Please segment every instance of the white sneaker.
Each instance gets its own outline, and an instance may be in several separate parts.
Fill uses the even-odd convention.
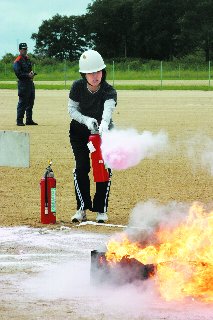
[[[98,211],[97,215],[96,220],[98,223],[103,223],[107,221],[108,219],[107,213],[99,213]]]
[[[82,210],[80,209],[76,211],[75,215],[72,216],[71,221],[74,222],[78,222],[87,221],[86,212],[86,210]]]

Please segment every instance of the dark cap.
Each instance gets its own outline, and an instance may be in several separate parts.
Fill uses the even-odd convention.
[[[25,43],[20,43],[19,46],[19,50],[23,49],[27,49],[27,44]]]

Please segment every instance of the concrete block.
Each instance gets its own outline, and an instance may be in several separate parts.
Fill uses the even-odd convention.
[[[0,166],[19,167],[29,167],[30,165],[30,142],[29,133],[13,131],[0,131]]]

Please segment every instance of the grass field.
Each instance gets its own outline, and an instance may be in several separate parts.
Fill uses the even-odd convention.
[[[109,80],[109,83],[113,85],[117,90],[193,90],[212,91],[213,89],[212,81],[210,80],[150,80],[121,80],[115,79],[117,80]],[[50,90],[64,90],[69,89],[74,80],[55,81],[45,80],[47,81],[36,80],[35,83],[37,89]],[[17,89],[17,82],[13,80],[9,81],[0,81],[0,89]]]

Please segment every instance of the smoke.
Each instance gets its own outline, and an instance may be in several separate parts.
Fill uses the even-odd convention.
[[[32,297],[34,301],[55,301],[52,306],[59,301],[63,308],[64,301],[67,301],[73,313],[73,318],[76,319],[75,314],[80,318],[85,319],[138,319],[144,316],[145,318],[150,320],[160,315],[162,306],[165,309],[164,303],[157,292],[154,282],[150,280],[142,281],[135,281],[128,284],[125,280],[127,275],[125,271],[119,268],[113,278],[109,273],[102,273],[98,278],[98,269],[97,272],[96,283],[92,284],[90,280],[90,263],[85,261],[76,260],[68,263],[59,264],[48,268],[44,271],[37,274],[22,283],[22,290]]]
[[[86,291],[87,293],[90,283],[90,275],[88,265],[83,261],[76,261],[74,262],[63,263],[55,266],[48,266],[48,269],[40,273],[36,276],[29,279],[23,283],[23,287],[27,292],[31,292],[31,294],[35,295],[41,299],[57,299],[61,298],[66,299],[71,298],[75,296],[83,296]]]
[[[56,265],[52,267],[49,266],[45,271],[39,273],[22,283],[22,288],[27,295],[32,297],[34,305],[36,302],[49,304],[49,301],[53,301],[51,309],[58,304],[60,308],[65,308],[72,312],[71,317],[74,319],[113,319],[117,320],[122,319],[145,319],[149,320],[153,319],[184,320],[184,319],[195,320],[201,319],[206,320],[210,319],[211,313],[211,309],[204,305],[191,301],[181,304],[163,301],[160,297],[154,281],[150,279],[143,281],[134,281],[130,283],[118,283],[118,278],[110,278],[109,274],[103,274],[95,284],[91,284],[90,279],[90,263],[84,261],[76,260],[70,262]],[[119,279],[125,279],[126,276],[124,271],[118,272]]]
[[[188,204],[180,203],[173,201],[165,205],[160,204],[155,200],[150,200],[143,203],[139,202],[133,209],[130,215],[127,233],[132,236],[137,238],[137,241],[144,242],[148,241],[155,242],[155,240],[153,237],[155,233],[154,231],[162,226],[167,225],[168,229],[170,226],[171,228],[176,226],[186,218],[188,212],[189,206]]]
[[[186,143],[187,151],[187,155],[190,160],[194,166],[195,168],[199,166],[203,167],[204,168],[212,175],[213,175],[213,140],[207,136],[198,133],[187,141]]]
[[[149,310],[145,307],[151,299],[156,302],[158,298],[152,282],[139,282],[129,283],[123,282],[123,284],[118,283],[118,278],[110,279],[110,275],[102,273],[98,278],[98,269],[97,272],[96,283],[92,285],[90,278],[90,263],[85,261],[76,260],[70,262],[56,265],[48,268],[44,271],[37,274],[22,283],[22,289],[37,300],[41,301],[58,300],[68,300],[70,305],[75,307],[79,317],[95,319],[102,319],[101,315],[105,314],[106,319],[126,319],[129,317],[133,319]],[[125,279],[124,271],[120,274],[118,269],[117,277]]]
[[[81,319],[112,320],[142,319],[151,320],[155,319],[180,320],[208,320],[212,319],[212,305],[205,305],[189,299],[180,303],[169,303],[160,298],[153,278],[143,281],[133,281],[134,270],[118,268],[114,278],[110,279],[111,275],[107,272],[99,276],[95,271],[94,276],[97,281],[96,285],[91,282],[91,250],[101,247],[105,250],[105,245],[110,235],[77,232],[72,229],[63,227],[57,230],[23,227],[0,228],[1,240],[1,283],[0,287],[2,294],[1,304],[5,306],[1,308],[1,314],[5,319],[13,318],[20,319]],[[161,212],[160,206],[156,204],[156,214]],[[131,279],[132,283],[126,283],[125,279]],[[4,317],[4,311],[8,314]]]
[[[12,300],[14,308],[20,310],[25,300],[25,316],[30,318],[26,305],[30,308],[34,305],[33,312],[34,318],[41,318],[45,314],[48,319],[57,318],[118,320],[123,319],[144,319],[149,320],[153,319],[182,320],[186,319],[191,320],[208,320],[212,318],[212,308],[191,300],[174,303],[164,301],[159,295],[154,279],[132,281],[135,276],[134,269],[118,268],[113,278],[108,272],[98,275],[98,270],[94,270],[94,278],[97,280],[95,284],[91,282],[90,250],[104,244],[108,237],[103,236],[98,238],[90,233],[76,233],[69,229],[65,230],[45,230],[41,232],[37,229],[23,228],[10,228],[9,232],[4,232],[4,241],[3,249],[7,248],[17,250],[17,245],[26,253],[18,254],[14,264],[20,266],[17,273],[3,273],[9,281],[8,289],[4,288],[4,298],[6,293],[10,295],[9,306]],[[163,208],[155,202],[145,207],[155,209],[155,215],[163,213]],[[7,256],[3,256],[8,266]],[[126,283],[126,278],[132,282]],[[40,262],[40,268],[36,267]],[[50,316],[55,313],[55,317]]]
[[[146,158],[151,158],[159,153],[164,151],[167,146],[168,142],[168,138],[167,133],[161,131],[156,134],[151,133],[153,132],[145,131],[139,134],[135,129],[131,129],[121,130],[114,129],[103,134],[102,139],[102,146],[101,146],[103,158],[108,167],[117,170],[121,170],[129,168],[135,166],[140,163],[140,161]]]
[[[185,218],[187,213],[188,205],[182,203],[178,203],[173,201],[165,205],[158,204],[156,200],[150,200],[144,203],[140,202],[134,207],[130,216],[129,223],[129,227],[135,227],[146,230],[152,232],[160,225],[163,224],[169,226],[173,226],[175,225]]]

